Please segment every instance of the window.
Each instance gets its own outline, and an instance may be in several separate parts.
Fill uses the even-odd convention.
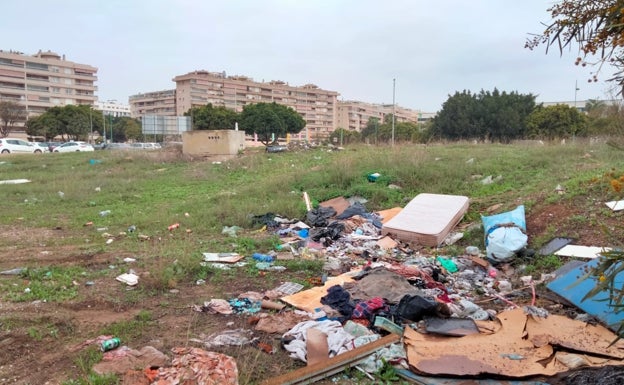
[[[65,93],[68,94],[73,94],[73,90],[69,88],[67,88],[66,90],[65,88]]]
[[[59,78],[57,77],[50,77],[50,82],[53,83],[59,83]]]
[[[71,68],[64,68],[64,71],[62,71],[66,74],[72,74],[73,72]]]
[[[38,70],[48,71],[48,65],[46,64],[30,62],[27,61],[26,64],[26,68]]]
[[[64,84],[68,84],[69,85],[73,84],[72,79],[68,78],[64,78],[63,81]]]
[[[52,87],[52,92],[55,93],[60,93],[60,88],[58,87]]]

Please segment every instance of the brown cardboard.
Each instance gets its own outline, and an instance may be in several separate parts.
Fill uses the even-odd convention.
[[[353,281],[352,276],[359,271],[355,270],[335,277],[330,277],[323,286],[316,286],[310,289],[280,298],[281,300],[299,309],[309,312],[314,312],[314,310],[323,306],[320,302],[320,299],[327,294],[329,287],[336,285],[343,285],[344,283]]]
[[[319,203],[319,206],[326,207],[332,207],[335,211],[336,209],[336,215],[339,215],[343,213],[350,205],[349,201],[343,197],[337,197],[332,199]]]
[[[382,218],[382,223],[386,223],[392,219],[395,216],[402,211],[402,207],[394,207],[394,208],[383,210],[376,213],[377,214]]]
[[[329,347],[327,339],[327,334],[317,329],[313,328],[307,329],[306,338],[307,364],[308,366],[313,365],[326,360],[329,358]]]
[[[397,247],[398,243],[390,237],[386,236],[378,240],[376,244],[382,248],[383,249],[393,249]]]

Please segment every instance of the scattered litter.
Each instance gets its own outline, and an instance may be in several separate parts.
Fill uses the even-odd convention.
[[[608,207],[614,211],[619,211],[624,209],[624,200],[620,200],[618,201],[612,201],[604,203],[608,206]]]
[[[372,173],[367,175],[367,180],[370,182],[376,182],[381,175],[380,173]]]
[[[559,184],[555,187],[554,191],[558,194],[561,195],[565,194],[565,188]]]
[[[134,286],[138,284],[138,278],[139,278],[136,274],[130,273],[125,273],[116,277],[116,280],[126,284],[129,286]]]
[[[250,344],[256,341],[258,338],[253,336],[253,331],[245,329],[236,329],[232,330],[226,330],[206,336],[202,334],[199,339],[190,339],[190,341],[203,344],[205,347],[210,349],[215,347],[230,346],[242,346]]]
[[[130,225],[127,230],[127,232],[132,233],[136,231],[136,226],[134,225]]]
[[[60,191],[57,192],[59,193],[57,193],[60,198],[64,198],[64,194],[65,196],[64,192]]]
[[[15,268],[8,270],[0,271],[0,275],[19,275],[23,273],[28,269],[26,268]]]
[[[222,230],[222,234],[227,235],[230,237],[236,238],[237,236],[237,232],[242,229],[241,228],[237,226],[224,226]]]
[[[173,224],[169,226],[168,225],[168,230],[171,231],[172,231],[180,227],[180,224],[179,223],[175,223]]]
[[[123,259],[124,262],[129,263],[135,262],[137,260],[134,258],[127,257]]]
[[[98,159],[90,159],[89,162],[91,165],[100,164],[102,163],[102,161]]]
[[[462,336],[474,334],[479,334],[479,329],[474,320],[470,318],[455,318],[453,317],[449,318],[427,317],[424,320],[426,333],[433,333],[450,336]]]
[[[0,180],[0,184],[22,184],[31,182],[30,180],[26,179],[15,179],[13,180]]]
[[[203,255],[204,256],[203,261],[208,262],[231,263],[235,263],[245,258],[237,253],[210,253],[204,252]]]
[[[108,245],[113,243],[114,241],[114,239],[112,238],[110,238],[106,240],[106,244]]]
[[[554,253],[555,255],[562,256],[583,258],[592,259],[596,258],[603,253],[611,250],[611,248],[603,247],[586,246],[574,245],[567,245],[562,248]]]
[[[277,291],[283,294],[284,295],[289,295],[294,294],[300,291],[304,288],[304,285],[298,283],[290,282],[286,282],[280,286],[275,289]]]
[[[108,216],[111,212],[111,210],[102,210],[104,211],[100,211],[99,215],[102,217]]]

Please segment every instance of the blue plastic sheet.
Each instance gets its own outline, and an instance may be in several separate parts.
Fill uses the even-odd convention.
[[[590,269],[596,267],[600,262],[601,258],[596,258],[580,266],[574,268],[564,273],[548,284],[547,288],[566,299],[582,310],[604,322],[607,327],[613,331],[617,331],[620,322],[624,321],[624,311],[618,313],[610,306],[608,301],[609,295],[607,291],[602,291],[594,297],[582,301],[586,294],[595,287],[595,280],[592,278],[587,278],[579,281]],[[623,288],[624,282],[624,271],[615,277],[615,287]]]

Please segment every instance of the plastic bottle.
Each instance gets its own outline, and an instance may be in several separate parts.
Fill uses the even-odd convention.
[[[254,260],[261,262],[273,262],[274,258],[273,256],[265,254],[258,253],[254,253],[252,256]]]

